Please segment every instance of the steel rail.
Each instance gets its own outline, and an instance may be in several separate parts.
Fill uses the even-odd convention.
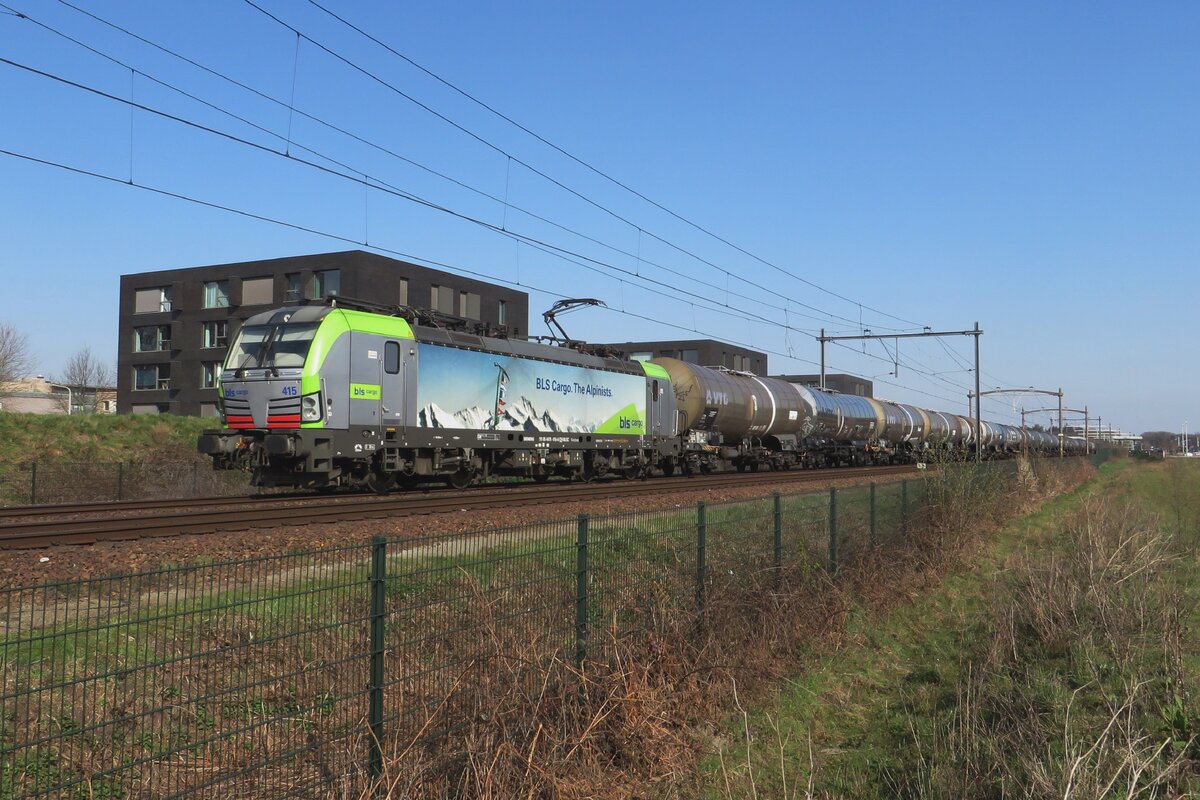
[[[486,509],[593,501],[660,493],[667,489],[682,491],[821,482],[878,477],[899,477],[916,471],[912,466],[894,466],[746,474],[730,474],[679,479],[622,480],[593,485],[576,483],[550,484],[502,489],[487,487],[471,491],[338,498],[322,497],[298,504],[293,497],[274,503],[256,502],[249,506],[243,501],[209,510],[188,507],[185,501],[173,501],[174,514],[151,513],[126,516],[107,515],[64,519],[19,521],[0,525],[0,549],[31,549],[57,545],[82,545],[142,538],[243,530],[291,524],[325,523],[376,518],[391,518]]]

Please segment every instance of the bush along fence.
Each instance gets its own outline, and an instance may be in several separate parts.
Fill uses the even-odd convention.
[[[248,494],[249,488],[246,472],[214,471],[208,461],[193,460],[98,462],[28,462],[0,465],[0,505],[68,503],[181,498]]]
[[[919,528],[937,497],[925,479],[749,501],[571,519],[463,534],[375,539],[368,543],[239,561],[178,566],[140,573],[2,590],[3,649],[0,658],[0,797],[361,797],[383,793],[399,768],[409,776],[426,769],[449,778],[466,770],[473,743],[462,731],[489,724],[487,698],[501,689],[513,702],[583,691],[585,676],[616,641],[666,642],[684,626],[703,625],[722,608],[749,594],[784,591],[787,577],[833,573],[870,552],[903,546],[906,532]],[[968,470],[975,480],[1016,482],[1012,464]],[[549,659],[563,665],[554,681],[536,665]]]

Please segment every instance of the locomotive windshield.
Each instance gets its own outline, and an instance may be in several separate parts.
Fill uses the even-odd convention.
[[[231,347],[226,364],[228,369],[289,368],[302,367],[319,323],[286,324],[245,326],[239,333]]]

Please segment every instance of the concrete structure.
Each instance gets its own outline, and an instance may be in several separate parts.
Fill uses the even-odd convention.
[[[72,386],[69,393],[66,386],[50,382],[39,376],[0,385],[0,411],[45,414],[66,414],[70,403],[72,414],[87,413],[116,413],[116,390],[112,388]]]
[[[528,294],[359,250],[131,274],[121,276],[117,370],[117,409],[119,413],[167,413],[208,416],[217,414],[215,385],[226,348],[245,318],[269,308],[337,295],[383,304],[406,305],[505,327],[514,339],[527,336]]]
[[[642,360],[658,357],[676,358],[684,362],[713,367],[722,366],[732,370],[750,372],[759,375],[766,375],[768,367],[768,356],[764,353],[710,339],[612,343],[606,345],[622,351],[632,358]]]
[[[845,374],[833,374],[827,373],[825,384],[827,389],[841,393],[869,397],[873,397],[873,384],[871,380],[856,376]],[[816,386],[820,386],[820,374],[806,374],[804,375],[787,375],[773,376],[785,381]]]

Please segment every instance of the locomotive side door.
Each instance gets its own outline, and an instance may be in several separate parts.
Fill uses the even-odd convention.
[[[385,427],[402,427],[404,423],[403,416],[405,405],[405,380],[406,372],[403,355],[404,343],[391,339],[384,341],[381,368],[381,424]]]

